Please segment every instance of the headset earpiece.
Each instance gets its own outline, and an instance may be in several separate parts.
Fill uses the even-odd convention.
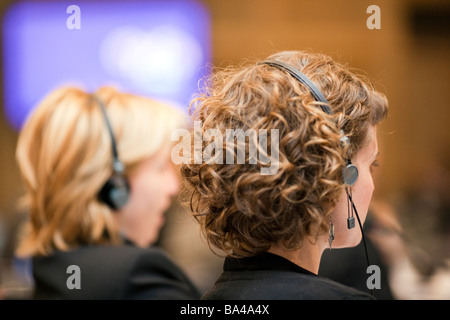
[[[113,161],[113,173],[100,190],[97,198],[114,211],[121,209],[128,201],[130,192],[130,186],[128,180],[123,173],[124,173],[124,166],[118,156],[117,146],[110,122],[107,115],[105,106],[97,96],[93,95],[95,99],[100,107],[110,135],[112,147]]]
[[[346,185],[351,186],[355,184],[359,175],[358,170],[356,166],[352,164],[350,159],[347,159],[347,161],[346,165],[343,169],[343,181]],[[342,129],[341,132],[341,136],[340,140],[342,148],[344,148],[350,144],[349,139],[344,133]]]
[[[129,198],[130,189],[128,181],[123,175],[115,173],[108,179],[101,189],[98,195],[99,200],[108,205],[112,210],[118,210],[125,205]]]
[[[352,164],[350,160],[348,160],[346,165],[344,169],[343,167],[343,182],[349,186],[353,186],[356,182],[359,174],[357,167],[353,164]]]

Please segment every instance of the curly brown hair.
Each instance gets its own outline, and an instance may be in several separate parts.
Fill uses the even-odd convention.
[[[277,129],[279,134],[279,152],[278,171],[271,175],[261,175],[260,168],[268,165],[263,163],[250,164],[248,153],[244,164],[225,164],[208,162],[196,163],[192,161],[181,165],[181,171],[185,184],[183,204],[190,209],[197,220],[209,244],[234,257],[251,256],[268,250],[275,242],[288,250],[300,248],[305,238],[315,238],[328,230],[331,213],[344,186],[342,179],[342,169],[348,159],[364,146],[369,126],[377,124],[387,116],[388,107],[386,97],[375,90],[373,85],[361,75],[357,75],[346,66],[336,62],[329,56],[308,52],[286,51],[269,56],[267,60],[281,61],[296,67],[311,79],[322,92],[329,102],[333,115],[324,113],[306,87],[284,71],[264,64],[256,63],[227,68],[213,73],[200,94],[191,102],[190,113],[193,120],[201,121],[201,131],[203,135],[210,129],[216,129],[223,133],[228,129],[259,130],[266,129],[270,136],[271,129]],[[235,142],[224,141],[220,144],[225,152],[233,152],[236,159]],[[341,128],[351,141],[347,148],[341,148]],[[267,148],[272,143],[269,137]],[[207,146],[203,143],[202,152]]]

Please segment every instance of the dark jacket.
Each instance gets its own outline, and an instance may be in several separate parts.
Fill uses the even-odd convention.
[[[227,257],[224,263],[224,271],[211,289],[202,296],[202,299],[209,300],[329,300],[352,299],[374,299],[371,295],[343,285],[328,279],[320,277],[302,268],[288,260],[280,256],[269,253],[265,253],[254,257],[235,259]]]
[[[344,248],[329,250],[325,250],[322,256],[319,271],[319,276],[325,277],[359,290],[367,290],[367,281],[371,274],[367,272],[367,264],[362,241],[358,246],[349,248]],[[378,250],[371,241],[370,237],[366,237],[367,250],[370,258],[370,264],[380,267],[380,289],[373,290],[373,294],[377,300],[393,300],[394,297],[390,287],[390,282],[388,266],[382,259]],[[364,226],[366,229],[367,220]]]
[[[50,256],[33,258],[33,274],[35,285],[34,299],[87,299],[98,300],[127,299],[175,299],[179,300],[186,299],[200,299],[200,293],[179,267],[175,265],[161,249],[155,247],[143,249],[130,245],[122,245],[120,246],[88,246],[65,252],[59,251]],[[80,269],[74,270],[68,267],[73,265]],[[78,283],[80,285],[79,289],[73,286]]]

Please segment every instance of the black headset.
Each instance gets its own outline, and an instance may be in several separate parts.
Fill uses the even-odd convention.
[[[111,139],[113,162],[112,168],[113,172],[112,174],[101,188],[98,194],[98,199],[114,211],[121,209],[128,201],[130,193],[130,187],[128,179],[125,177],[124,172],[125,167],[119,158],[116,142],[110,122],[108,118],[105,106],[101,100],[96,95],[92,95],[100,108],[104,119]]]
[[[326,98],[322,93],[307,76],[294,67],[282,62],[276,61],[265,61],[261,63],[285,70],[292,76],[307,87],[317,102],[323,102],[320,106],[325,113],[332,115],[332,111]],[[349,186],[353,186],[356,182],[358,177],[358,170],[356,166],[352,164],[350,159],[347,159],[347,163],[343,170],[343,182]],[[345,146],[349,144],[349,138],[345,136],[343,130],[341,131],[342,136],[340,140],[342,145]]]
[[[322,103],[320,106],[325,113],[332,115],[332,111],[326,98],[322,93],[306,75],[291,65],[278,61],[264,61],[260,63],[281,69],[286,71],[309,89],[315,100]],[[347,224],[348,229],[352,229],[355,225],[355,221],[352,213],[355,212],[358,221],[362,236],[365,252],[368,267],[370,265],[368,256],[363,228],[358,214],[352,198],[351,188],[346,188],[346,192],[348,201],[348,211],[349,209]],[[347,159],[346,165],[343,169],[343,182],[350,187],[356,183],[359,174],[356,166],[352,164],[350,159]],[[349,138],[344,133],[341,128],[341,144],[344,146],[349,144]]]

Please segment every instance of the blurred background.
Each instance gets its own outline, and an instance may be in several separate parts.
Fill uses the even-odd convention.
[[[25,215],[17,210],[16,204],[23,191],[15,156],[15,148],[20,127],[29,111],[53,88],[66,84],[78,84],[92,90],[103,84],[114,84],[127,91],[164,99],[184,109],[202,77],[207,75],[209,65],[224,67],[242,62],[246,59],[263,58],[277,51],[308,49],[324,53],[367,74],[378,89],[387,95],[390,106],[389,118],[378,128],[380,156],[380,166],[377,170],[372,220],[368,235],[386,269],[383,275],[391,299],[450,299],[450,121],[450,72],[450,2],[446,0],[295,0],[97,1],[17,1],[3,0],[0,4],[1,29],[0,146],[0,287],[12,297],[25,298],[31,285],[28,262],[14,259],[13,252],[17,236],[17,229]],[[203,291],[211,286],[222,268],[222,258],[213,255],[203,240],[193,219],[174,202],[167,214],[169,218],[157,244],[166,249]],[[367,9],[372,5],[379,7],[379,15]],[[369,28],[375,23],[380,28]]]

